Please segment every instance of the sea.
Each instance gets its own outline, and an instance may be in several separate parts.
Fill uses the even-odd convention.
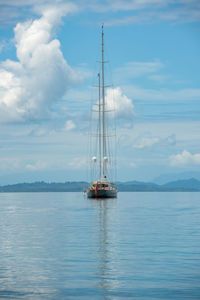
[[[200,193],[174,192],[119,192],[117,199],[97,200],[88,199],[81,193],[50,193],[0,193],[0,299],[73,299],[89,300],[146,299],[151,300],[179,299],[200,300]]]

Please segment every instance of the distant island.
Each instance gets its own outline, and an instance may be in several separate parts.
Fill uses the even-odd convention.
[[[174,181],[161,185],[149,182],[130,181],[128,182],[117,182],[118,191],[129,192],[200,192],[200,181],[194,178],[190,178],[192,179]],[[26,183],[21,183],[9,185],[0,186],[0,193],[15,192],[82,192],[87,188],[89,184],[83,181],[79,182],[72,181],[74,182],[56,183],[48,183],[41,181],[40,182]]]

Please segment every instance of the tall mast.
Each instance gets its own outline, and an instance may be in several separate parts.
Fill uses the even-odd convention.
[[[100,88],[101,90],[100,83],[100,73],[98,73],[98,84],[99,92],[98,90],[99,94],[99,179],[101,179],[101,171],[102,165],[101,167],[102,162],[102,158],[101,156],[102,154],[101,149],[102,145],[101,144],[102,134],[101,130],[102,132],[101,126],[102,128],[101,123],[101,92]]]
[[[106,136],[105,119],[105,95],[104,78],[104,33],[103,28],[104,30],[104,26],[102,24],[102,126],[103,128],[102,135],[103,141],[102,139],[103,145],[103,177],[106,178],[106,159],[107,152],[106,149]]]

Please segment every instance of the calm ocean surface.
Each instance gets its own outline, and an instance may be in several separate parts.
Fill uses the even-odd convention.
[[[127,299],[200,299],[200,193],[159,193],[118,193],[118,199],[106,200],[93,200],[85,198],[81,193],[16,193],[0,194],[0,299],[104,299],[108,300]]]

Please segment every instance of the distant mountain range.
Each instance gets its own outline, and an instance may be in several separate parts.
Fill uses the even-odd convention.
[[[151,192],[156,191],[154,192],[161,191],[159,192],[166,191],[172,192],[179,191],[200,191],[200,181],[194,178],[189,178],[191,179],[172,181],[161,185],[149,182],[130,181],[128,182],[117,182],[117,186],[119,191],[128,192],[128,191],[135,192]],[[0,186],[0,192],[80,192],[85,190],[88,186],[88,182],[75,182],[55,183],[37,182],[32,183],[21,183],[17,184]]]
[[[192,179],[184,180],[180,180],[169,182],[165,184],[161,185],[153,183],[149,183],[133,181],[131,182],[122,183],[118,183],[118,187],[119,191],[200,191],[200,181],[194,178],[190,178]]]
[[[154,178],[153,182],[157,184],[162,185],[172,181],[184,180],[188,180],[189,179],[194,178],[198,180],[200,180],[200,171],[184,171],[186,172],[176,173],[168,173],[162,174],[155,178]]]

